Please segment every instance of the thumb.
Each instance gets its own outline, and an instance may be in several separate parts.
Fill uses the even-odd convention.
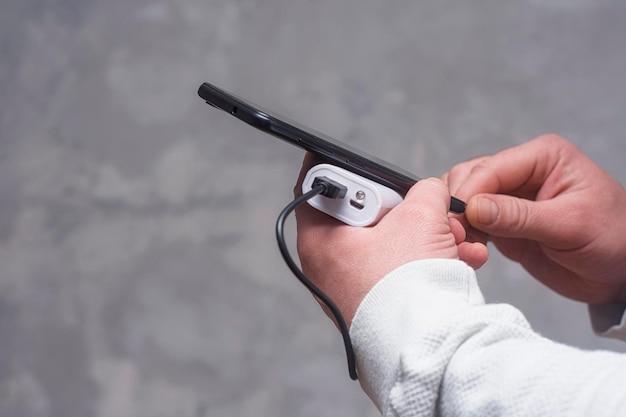
[[[466,210],[466,217],[470,224],[481,231],[500,237],[522,238],[539,241],[550,241],[559,235],[558,224],[555,219],[552,207],[547,201],[537,202],[507,195],[493,194],[481,194],[473,197],[469,200]]]

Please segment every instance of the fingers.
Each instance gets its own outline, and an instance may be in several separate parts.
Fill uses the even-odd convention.
[[[459,258],[463,261],[469,266],[474,269],[479,269],[487,262],[489,255],[487,247],[483,244],[478,242],[473,243],[467,242],[461,242],[458,246]]]
[[[466,230],[460,221],[456,218],[450,217],[449,221],[450,229],[455,238],[455,242],[457,245],[466,240],[467,236]]]
[[[450,193],[448,187],[443,181],[436,178],[427,178],[419,181],[412,187],[406,195],[404,201],[409,205],[417,205],[417,207],[428,207],[439,212],[447,213],[449,208],[450,200]]]
[[[458,191],[460,187],[463,183],[470,175],[471,171],[473,167],[484,161],[487,157],[479,157],[460,163],[456,165],[449,171],[444,174],[441,178],[448,186],[451,194],[456,196]]]
[[[486,246],[486,242],[470,242],[466,241],[466,232],[464,227],[460,221],[454,217],[449,218],[450,225],[450,229],[454,235],[456,244],[458,247],[458,254],[460,259],[462,260],[474,269],[478,269],[484,265],[488,258],[488,250]]]
[[[479,158],[455,166],[445,177],[453,194],[466,201],[475,194],[482,193],[506,193],[520,195],[526,194],[540,187],[557,165],[564,149],[574,147],[563,139],[554,135],[545,135],[523,144],[503,151],[489,157]]]
[[[563,219],[564,213],[559,212],[558,207],[550,201],[543,201],[537,202],[506,195],[480,194],[470,199],[466,211],[466,218],[472,226],[492,236],[527,239],[544,242],[554,241],[555,237],[564,236],[563,223],[558,219]]]
[[[562,180],[562,175],[554,175],[572,156],[573,145],[558,136],[552,135],[545,135],[519,146],[505,150],[489,157],[478,158],[455,166],[444,178],[447,182],[453,194],[467,202],[465,218],[473,228],[495,236],[526,238],[536,240],[553,239],[561,232],[559,222],[553,221],[562,215],[554,204],[540,204],[530,201],[549,195],[555,196],[561,189],[557,181]],[[558,178],[551,183],[552,191],[545,191],[545,187],[552,177]],[[468,228],[468,240],[483,240],[472,238],[477,234]],[[495,194],[508,194],[510,197]]]
[[[450,201],[450,195],[447,186],[440,180],[436,178],[427,178],[419,181],[410,188],[403,201],[383,217],[377,225],[383,227],[388,224],[402,225],[403,229],[407,229],[416,228],[412,233],[417,237],[419,233],[418,229],[423,226],[422,225],[433,222],[433,216],[442,216],[447,219],[447,214]]]
[[[452,246],[456,247],[455,241],[457,237],[452,234],[449,226],[448,211],[450,196],[447,187],[440,179],[428,178],[419,181],[413,185],[406,195],[404,200],[383,217],[374,228],[375,232],[388,239],[393,239],[393,244],[398,246],[415,247],[418,242],[424,243],[432,240],[434,236],[442,237],[449,240]],[[422,247],[429,246],[425,243]]]
[[[420,181],[410,189],[403,202],[392,210],[380,223],[383,228],[388,222],[400,226],[403,230],[395,232],[398,241],[407,237],[412,241],[424,239],[431,245],[428,249],[422,246],[421,251],[429,251],[429,256],[461,259],[473,268],[479,268],[488,260],[488,251],[486,245],[480,242],[471,243],[466,241],[466,231],[457,217],[449,217],[448,210],[450,195],[447,187],[443,181],[433,178],[427,178]],[[432,251],[434,247],[440,248],[448,247],[446,251]],[[424,257],[424,252],[419,255]]]

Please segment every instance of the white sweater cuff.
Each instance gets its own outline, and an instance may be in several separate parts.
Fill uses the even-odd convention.
[[[400,355],[401,351],[406,344],[419,339],[419,335],[438,325],[451,316],[473,305],[484,304],[484,299],[478,287],[474,270],[461,261],[444,259],[432,259],[411,262],[395,270],[382,279],[366,296],[360,305],[353,320],[350,332],[356,355],[360,384],[381,411],[385,409],[387,398],[399,371]]]

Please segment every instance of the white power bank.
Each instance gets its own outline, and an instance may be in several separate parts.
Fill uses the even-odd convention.
[[[356,226],[366,226],[374,224],[379,221],[381,217],[403,200],[401,195],[387,187],[336,166],[328,164],[319,164],[309,170],[302,184],[303,193],[309,192],[316,177],[327,177],[347,187],[347,192],[344,198],[332,199],[319,194],[307,202],[313,207],[349,225]]]

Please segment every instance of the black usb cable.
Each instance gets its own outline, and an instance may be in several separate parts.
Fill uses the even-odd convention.
[[[302,284],[322,302],[329,310],[333,316],[338,326],[342,336],[347,357],[350,378],[357,381],[356,362],[354,352],[349,334],[349,330],[343,316],[333,301],[304,275],[289,253],[285,240],[284,231],[284,227],[287,217],[300,205],[312,198],[320,194],[326,197],[335,199],[344,198],[347,191],[347,187],[327,177],[315,177],[311,190],[297,198],[284,208],[277,219],[276,226],[276,235],[279,248],[282,255],[289,268]]]

